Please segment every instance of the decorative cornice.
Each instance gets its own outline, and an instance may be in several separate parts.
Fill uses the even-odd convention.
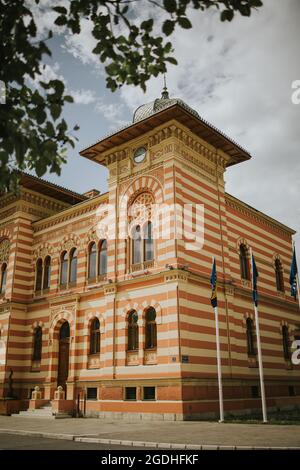
[[[267,226],[271,228],[275,231],[281,234],[287,235],[292,235],[296,233],[294,230],[277,221],[269,216],[249,206],[242,201],[227,193],[225,193],[225,203],[230,207],[249,218],[258,222],[263,222]]]
[[[62,211],[58,214],[51,216],[46,219],[34,222],[33,224],[33,229],[35,233],[39,232],[46,229],[53,227],[61,223],[66,222],[77,217],[82,215],[87,214],[97,209],[101,204],[105,203],[108,198],[108,193],[104,194],[96,197],[91,200],[85,201]]]
[[[27,189],[21,188],[17,194],[11,193],[7,194],[0,198],[0,209],[4,208],[13,203],[18,202],[17,206],[15,206],[15,211],[19,210],[20,204],[21,201],[27,203],[40,207],[52,212],[58,212],[64,209],[70,205],[59,201],[55,199],[48,196],[44,196],[39,193],[32,191]],[[45,211],[39,213],[42,213],[44,217],[48,215]],[[22,204],[21,207],[27,207]]]
[[[181,270],[173,269],[175,270],[170,270],[164,274],[164,281],[167,282],[187,282],[189,275],[189,273]]]
[[[104,294],[104,295],[108,296],[109,295],[115,295],[117,292],[117,285],[112,283],[110,283],[103,286]]]

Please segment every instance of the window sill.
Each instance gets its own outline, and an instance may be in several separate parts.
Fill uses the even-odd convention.
[[[41,368],[41,361],[39,360],[34,360],[33,358],[31,366],[31,372],[40,372]]]
[[[107,274],[102,274],[104,275],[99,275],[96,277],[92,278],[88,278],[87,280],[87,284],[88,288],[98,287],[97,286],[102,284],[107,281]]]
[[[252,288],[251,287],[251,281],[247,279],[243,279],[242,277],[241,281],[241,285],[244,287]]]
[[[49,288],[41,290],[37,291],[34,291],[34,297],[38,297],[39,298],[44,296],[48,294],[50,290]]]
[[[152,348],[154,349],[146,349],[144,352],[144,364],[147,365],[153,365],[157,364],[157,352],[156,348]]]
[[[90,369],[100,369],[100,353],[95,353],[97,354],[89,354],[87,360],[87,368]]]
[[[70,282],[66,284],[60,284],[59,287],[60,290],[68,290],[77,286],[77,282]]]
[[[139,365],[139,351],[137,350],[131,350],[126,352],[126,365],[129,366],[135,366]]]
[[[140,263],[131,264],[130,268],[130,272],[133,273],[133,272],[137,272],[154,268],[154,260],[150,260],[148,261],[147,261]]]

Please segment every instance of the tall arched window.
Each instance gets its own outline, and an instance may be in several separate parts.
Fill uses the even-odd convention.
[[[35,360],[39,361],[41,360],[42,350],[42,329],[39,325],[39,327],[35,328],[34,332],[33,345],[33,355],[32,359]]]
[[[60,284],[63,285],[67,284],[68,276],[68,255],[66,251],[64,251],[61,255],[61,271],[60,280]]]
[[[289,333],[288,328],[285,324],[283,327],[282,325],[282,335],[283,351],[284,359],[286,360],[290,360],[290,348]]]
[[[154,252],[153,237],[153,233],[152,222],[148,221],[144,228],[144,257],[143,255],[144,261],[150,261],[154,259]]]
[[[102,275],[107,273],[107,242],[106,240],[102,240],[99,244],[99,263],[98,269],[99,275]]]
[[[275,267],[276,283],[277,291],[284,292],[284,285],[283,272],[282,265],[279,259],[276,259],[275,263]]]
[[[145,317],[145,349],[153,349],[157,347],[157,334],[156,317],[156,313],[155,308],[151,307],[147,309]]]
[[[139,341],[138,320],[138,316],[137,312],[134,310],[129,313],[128,318],[128,345],[127,350],[130,351],[138,350],[139,346]]]
[[[43,262],[41,258],[39,258],[36,263],[36,282],[35,289],[36,291],[40,291],[42,287],[43,268]]]
[[[51,258],[52,257],[48,256],[45,258],[44,265],[44,272],[43,285],[43,289],[49,289],[50,287],[51,269]]]
[[[94,318],[91,323],[90,332],[90,354],[95,354],[100,352],[100,323],[98,318]]]
[[[89,249],[88,268],[88,278],[91,279],[92,279],[96,277],[96,259],[97,255],[96,244],[97,243],[93,242],[89,245]]]
[[[68,322],[69,321],[65,321],[62,325],[60,329],[59,335],[59,339],[61,340],[65,339],[70,338],[70,326]]]
[[[69,282],[71,283],[75,283],[77,280],[77,249],[73,247],[70,253],[70,263]]]
[[[252,356],[255,355],[254,338],[254,326],[253,321],[251,318],[247,318],[246,323],[246,327],[247,347],[247,353]]]
[[[134,264],[138,264],[142,262],[142,247],[141,232],[141,228],[138,224],[132,231],[132,263]]]
[[[7,264],[5,263],[3,263],[1,269],[1,274],[0,272],[1,277],[0,292],[0,294],[4,294],[6,289],[7,271]]]
[[[248,280],[250,279],[250,275],[248,259],[247,254],[247,249],[245,245],[241,244],[240,247],[240,263],[241,275],[242,279]]]

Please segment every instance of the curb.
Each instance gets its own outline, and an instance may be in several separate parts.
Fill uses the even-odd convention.
[[[108,439],[93,437],[86,437],[78,435],[66,434],[49,433],[34,431],[4,429],[0,429],[0,433],[46,438],[55,439],[70,440],[77,442],[95,443],[109,445],[120,445],[136,447],[163,449],[166,450],[172,449],[181,450],[252,450],[300,450],[300,447],[256,446],[243,446],[209,445],[182,444],[178,443],[162,443],[146,441],[136,441],[124,440]]]

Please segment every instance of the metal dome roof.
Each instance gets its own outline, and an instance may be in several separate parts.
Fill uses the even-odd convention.
[[[182,100],[177,98],[169,98],[168,91],[163,91],[161,98],[156,99],[153,101],[140,106],[136,109],[133,115],[133,124],[140,121],[162,110],[172,106],[176,104],[180,106],[198,118],[200,118],[199,114]]]

